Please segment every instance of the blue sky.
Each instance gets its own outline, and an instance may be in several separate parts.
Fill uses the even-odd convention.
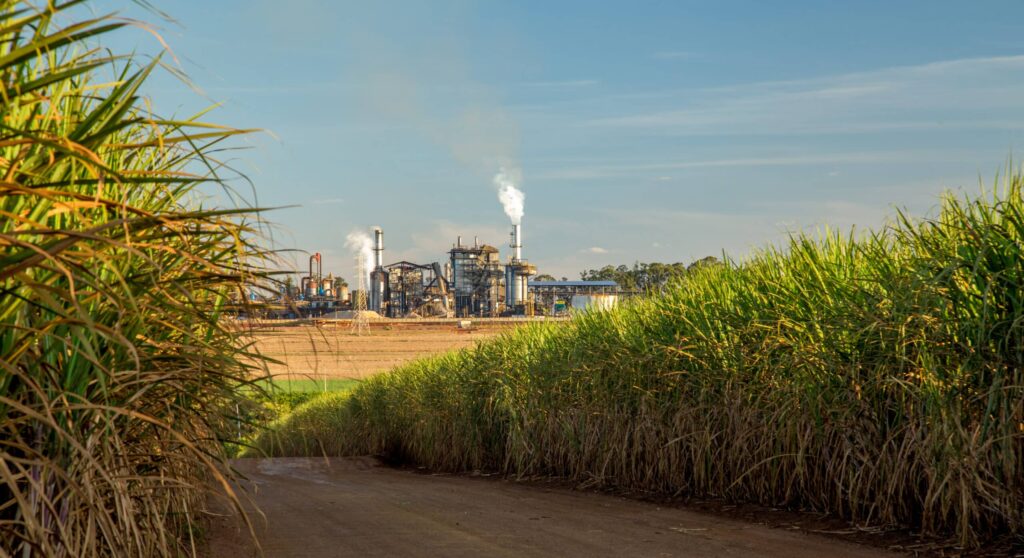
[[[164,75],[147,90],[159,112],[183,116],[215,102],[224,103],[208,120],[270,131],[250,138],[233,162],[253,180],[261,206],[300,205],[272,213],[278,246],[323,252],[325,270],[351,277],[352,258],[343,245],[349,231],[378,224],[386,230],[386,260],[438,261],[459,233],[506,248],[508,225],[490,180],[501,161],[521,167],[526,198],[524,254],[544,272],[575,279],[581,269],[637,261],[688,261],[725,251],[734,257],[785,237],[786,232],[824,225],[878,227],[898,206],[925,214],[946,188],[977,192],[979,176],[989,182],[1010,156],[1019,154],[1024,133],[1024,42],[1019,31],[1024,5],[1016,1],[952,2],[582,2],[340,2],[324,0],[183,0],[156,3],[178,21],[156,23],[202,96]],[[130,29],[109,45],[154,53],[160,45],[146,32]],[[153,21],[158,19],[122,0],[103,0],[92,7]]]

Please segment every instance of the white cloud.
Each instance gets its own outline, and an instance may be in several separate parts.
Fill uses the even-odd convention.
[[[584,252],[592,254],[606,254],[610,251],[604,248],[595,246],[585,249]]]
[[[1024,58],[1016,56],[961,59],[799,80],[754,83],[692,91],[677,91],[648,101],[667,105],[637,113],[590,120],[591,126],[651,130],[684,135],[859,133],[902,130],[965,129],[1016,129],[1024,126],[1019,100],[1024,92]]]

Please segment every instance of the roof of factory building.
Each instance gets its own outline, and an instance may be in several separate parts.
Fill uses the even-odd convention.
[[[473,252],[477,251],[484,252],[499,252],[499,249],[491,245],[485,244],[481,244],[476,246],[470,245],[453,245],[451,251]]]
[[[575,280],[571,281],[530,281],[528,286],[535,287],[616,287],[619,285],[614,281],[596,281]]]

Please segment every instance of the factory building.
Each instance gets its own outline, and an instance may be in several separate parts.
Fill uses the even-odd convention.
[[[601,309],[607,309],[617,304],[620,290],[618,284],[613,281],[533,281],[529,282],[529,288],[538,309],[548,315],[563,315],[568,313],[572,310]]]
[[[457,317],[495,317],[501,315],[503,308],[503,279],[506,273],[502,268],[498,249],[493,246],[481,244],[475,238],[473,246],[463,246],[461,236],[457,241],[449,253],[450,259],[450,282],[454,299],[454,312]]]

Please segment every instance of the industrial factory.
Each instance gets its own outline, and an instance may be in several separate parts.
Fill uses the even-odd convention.
[[[508,260],[502,261],[499,249],[474,238],[472,244],[464,244],[461,236],[456,239],[447,255],[447,261],[422,264],[404,261],[385,265],[384,230],[374,226],[372,239],[361,231],[350,234],[345,244],[356,253],[358,282],[355,289],[330,276],[322,277],[322,256],[318,252],[310,258],[309,274],[301,279],[298,293],[284,293],[296,303],[288,306],[304,316],[336,316],[366,310],[388,318],[449,318],[565,315],[574,309],[607,308],[615,304],[622,293],[613,281],[532,281],[538,270],[523,257],[523,240],[522,223],[525,196],[517,185],[521,175],[517,169],[501,167],[493,180],[500,202],[511,223]]]
[[[405,261],[385,264],[384,230],[374,226],[369,258],[357,256],[364,269],[357,271],[368,278],[365,290],[353,289],[331,276],[322,276],[322,256],[318,253],[310,257],[308,274],[301,279],[298,301],[304,315],[326,315],[331,312],[349,310],[365,302],[366,309],[388,318],[500,317],[507,316],[564,315],[574,308],[603,307],[614,305],[619,295],[616,283],[607,281],[530,281],[537,273],[536,267],[523,257],[523,237],[521,223],[512,224],[509,243],[510,257],[503,262],[498,248],[474,238],[472,244],[464,243],[461,236],[455,239],[445,261],[422,264]]]

